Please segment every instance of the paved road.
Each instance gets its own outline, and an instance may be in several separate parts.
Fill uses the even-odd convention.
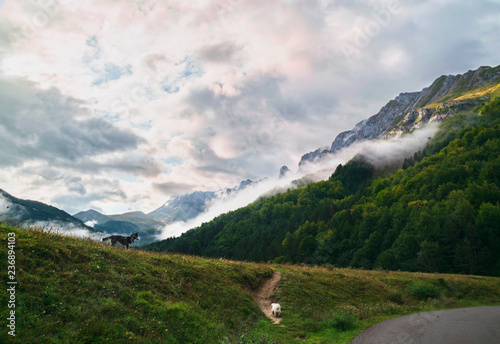
[[[373,325],[354,338],[351,344],[500,344],[500,306],[485,306],[479,307],[444,310],[421,313],[398,317]]]

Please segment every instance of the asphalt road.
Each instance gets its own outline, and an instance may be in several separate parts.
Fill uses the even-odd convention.
[[[444,310],[412,314],[395,318],[373,325],[354,338],[351,344],[500,344],[500,306],[484,306],[478,307]]]

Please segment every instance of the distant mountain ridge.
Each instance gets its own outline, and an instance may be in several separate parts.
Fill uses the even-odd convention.
[[[147,214],[148,215],[166,224],[167,224],[179,221],[186,221],[199,215],[205,211],[210,202],[219,199],[224,199],[235,194],[251,185],[258,183],[249,179],[246,179],[236,186],[232,188],[221,189],[216,191],[195,191],[191,193],[174,197],[169,200],[159,208]]]
[[[86,223],[89,222],[95,221],[95,223],[101,225],[107,222],[112,221],[119,221],[132,223],[140,229],[152,228],[159,227],[163,227],[164,223],[155,219],[152,217],[139,211],[127,212],[128,213],[109,215],[105,215],[95,210],[91,209],[86,211],[82,211],[78,213],[73,215],[75,217]]]
[[[340,133],[334,140],[328,149],[321,148],[303,155],[299,163],[299,169],[308,163],[320,161],[323,157],[349,146],[356,142],[380,139],[397,136],[421,127],[425,124],[451,116],[459,112],[468,111],[495,95],[500,95],[500,66],[492,67],[483,66],[473,71],[469,71],[464,74],[442,76],[437,79],[429,86],[418,92],[402,93],[388,103],[375,115],[356,124],[353,129]]]
[[[136,225],[130,222],[124,221],[116,221],[113,220],[105,222],[104,224],[97,224],[93,227],[103,232],[117,234],[127,236],[133,233],[138,233],[141,229]]]
[[[105,215],[95,210],[91,209],[90,209],[86,211],[82,211],[75,214],[73,216],[79,219],[85,223],[89,222],[104,223],[112,220],[110,216]]]
[[[79,219],[72,216],[66,212],[53,206],[51,206],[41,202],[30,200],[21,199],[13,196],[0,188],[0,201],[3,197],[2,209],[0,209],[0,221],[8,224],[24,226],[29,225],[47,224],[56,227],[67,227],[85,229],[92,231],[96,231],[94,229],[84,224],[84,222]]]
[[[92,209],[79,212],[73,216],[85,223],[90,224],[96,229],[110,235],[128,235],[135,232],[139,232],[141,240],[135,246],[141,246],[153,242],[160,233],[162,228],[171,223],[179,221],[187,221],[205,212],[211,201],[219,199],[225,199],[258,182],[246,179],[236,186],[232,188],[221,189],[216,191],[195,191],[191,193],[174,197],[169,200],[159,208],[147,214],[139,211],[128,212],[122,214],[106,215]]]
[[[127,236],[133,233],[139,232],[140,240],[133,245],[135,246],[141,246],[152,242],[156,240],[156,237],[164,226],[163,222],[157,220],[150,216],[139,211],[128,212],[123,214],[105,215],[95,210],[91,209],[89,210],[80,212],[74,215],[77,218],[86,223],[92,223],[93,228],[104,233],[107,235],[120,235]]]

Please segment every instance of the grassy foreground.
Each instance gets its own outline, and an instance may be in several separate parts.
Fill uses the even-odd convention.
[[[0,264],[3,286],[0,290],[0,342],[25,343],[292,343],[296,342],[317,343],[347,343],[366,326],[389,317],[424,310],[500,303],[500,278],[470,276],[339,269],[332,267],[309,267],[247,263],[180,255],[116,249],[89,240],[77,239],[35,230],[28,231],[0,225]],[[280,325],[272,325],[253,302],[252,293],[263,281],[271,276],[273,269],[281,271],[282,279],[275,294],[283,309],[283,320]],[[8,233],[15,233],[16,299],[16,337],[9,336],[7,324],[9,295],[7,291]]]

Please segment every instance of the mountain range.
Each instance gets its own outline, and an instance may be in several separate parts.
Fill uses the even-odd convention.
[[[351,130],[340,133],[334,140],[328,149],[321,148],[303,155],[299,163],[299,168],[311,162],[317,162],[329,155],[358,142],[382,139],[398,136],[422,127],[429,122],[440,121],[459,112],[467,111],[472,109],[492,96],[500,93],[499,83],[500,75],[500,65],[494,68],[483,66],[476,70],[469,71],[462,75],[443,75],[437,79],[429,86],[418,92],[401,93],[394,99],[390,101],[376,114],[367,119],[360,122]]]
[[[197,191],[184,195],[173,197],[160,207],[157,209],[149,213],[148,215],[166,224],[172,223],[178,221],[186,221],[195,217],[204,212],[212,201],[226,199],[234,195],[250,186],[259,182],[248,179],[243,181],[238,185],[232,188],[227,188],[214,191]]]
[[[371,141],[374,148],[378,145],[372,140],[402,136],[410,131],[419,132],[418,128],[429,122],[440,121],[439,129],[422,149],[404,158],[400,165],[380,173],[373,164],[371,157],[359,153],[344,165],[339,164],[327,180],[311,183],[260,199],[250,205],[222,215],[186,232],[177,238],[171,238],[148,245],[145,249],[156,251],[167,251],[240,260],[319,264],[360,268],[490,275],[500,276],[500,233],[498,225],[500,221],[500,67],[483,67],[460,76],[441,77],[423,91],[399,96],[388,104],[375,116],[359,124],[351,132],[340,134],[329,149],[306,155],[307,162],[316,162],[355,142]]]
[[[187,194],[173,197],[157,209],[147,214],[139,211],[128,212],[121,214],[105,215],[98,211],[91,209],[71,215],[62,210],[55,207],[41,202],[17,198],[0,189],[0,222],[17,226],[36,226],[52,228],[57,228],[63,231],[82,229],[97,233],[101,233],[100,237],[107,235],[128,235],[135,232],[140,232],[140,241],[133,246],[142,246],[154,242],[164,226],[177,221],[187,221],[205,212],[211,201],[227,199],[235,195],[249,186],[259,183],[248,179],[234,187],[205,192],[197,191]]]
[[[173,197],[157,209],[147,214],[139,211],[129,212],[121,214],[109,215],[105,215],[92,209],[72,215],[76,218],[100,231],[108,234],[127,235],[136,232],[140,233],[140,240],[135,246],[141,246],[153,242],[160,233],[162,228],[171,223],[179,221],[187,221],[197,216],[206,211],[212,201],[230,198],[242,190],[251,185],[258,183],[248,179],[243,181],[238,185],[232,188],[221,189],[216,191],[197,191],[187,194]]]
[[[73,215],[75,217],[86,223],[90,222],[96,225],[103,225],[106,223],[114,221],[117,222],[129,222],[133,224],[140,229],[163,226],[164,224],[163,222],[156,220],[152,217],[144,213],[139,211],[129,212],[121,214],[109,215],[105,215],[95,210],[91,209],[87,211],[83,211]]]
[[[328,149],[318,149],[303,155],[298,166],[299,171],[308,164],[321,162],[324,158],[356,143],[397,137],[420,128],[428,123],[441,121],[456,114],[470,111],[500,94],[500,66],[492,68],[484,67],[459,75],[444,75],[435,80],[431,85],[418,92],[401,93],[387,104],[375,115],[358,123],[353,129],[339,134],[333,141]],[[260,182],[247,179],[235,187],[212,191],[195,191],[188,194],[172,197],[157,209],[147,214],[138,211],[112,215],[105,215],[92,209],[80,212],[72,216],[63,211],[39,202],[18,199],[1,190],[1,194],[12,206],[0,212],[0,220],[15,223],[35,223],[39,221],[58,221],[81,228],[91,229],[109,234],[126,234],[133,231],[142,231],[144,240],[140,244],[153,242],[164,226],[179,221],[187,221],[205,212],[212,202],[232,197],[249,186]],[[286,165],[279,170],[279,178],[287,177],[294,174]]]
[[[75,229],[83,229],[95,231],[92,227],[85,225],[83,221],[70,215],[66,212],[57,208],[38,201],[20,199],[13,196],[0,188],[0,222],[12,225],[23,226],[44,226]]]

